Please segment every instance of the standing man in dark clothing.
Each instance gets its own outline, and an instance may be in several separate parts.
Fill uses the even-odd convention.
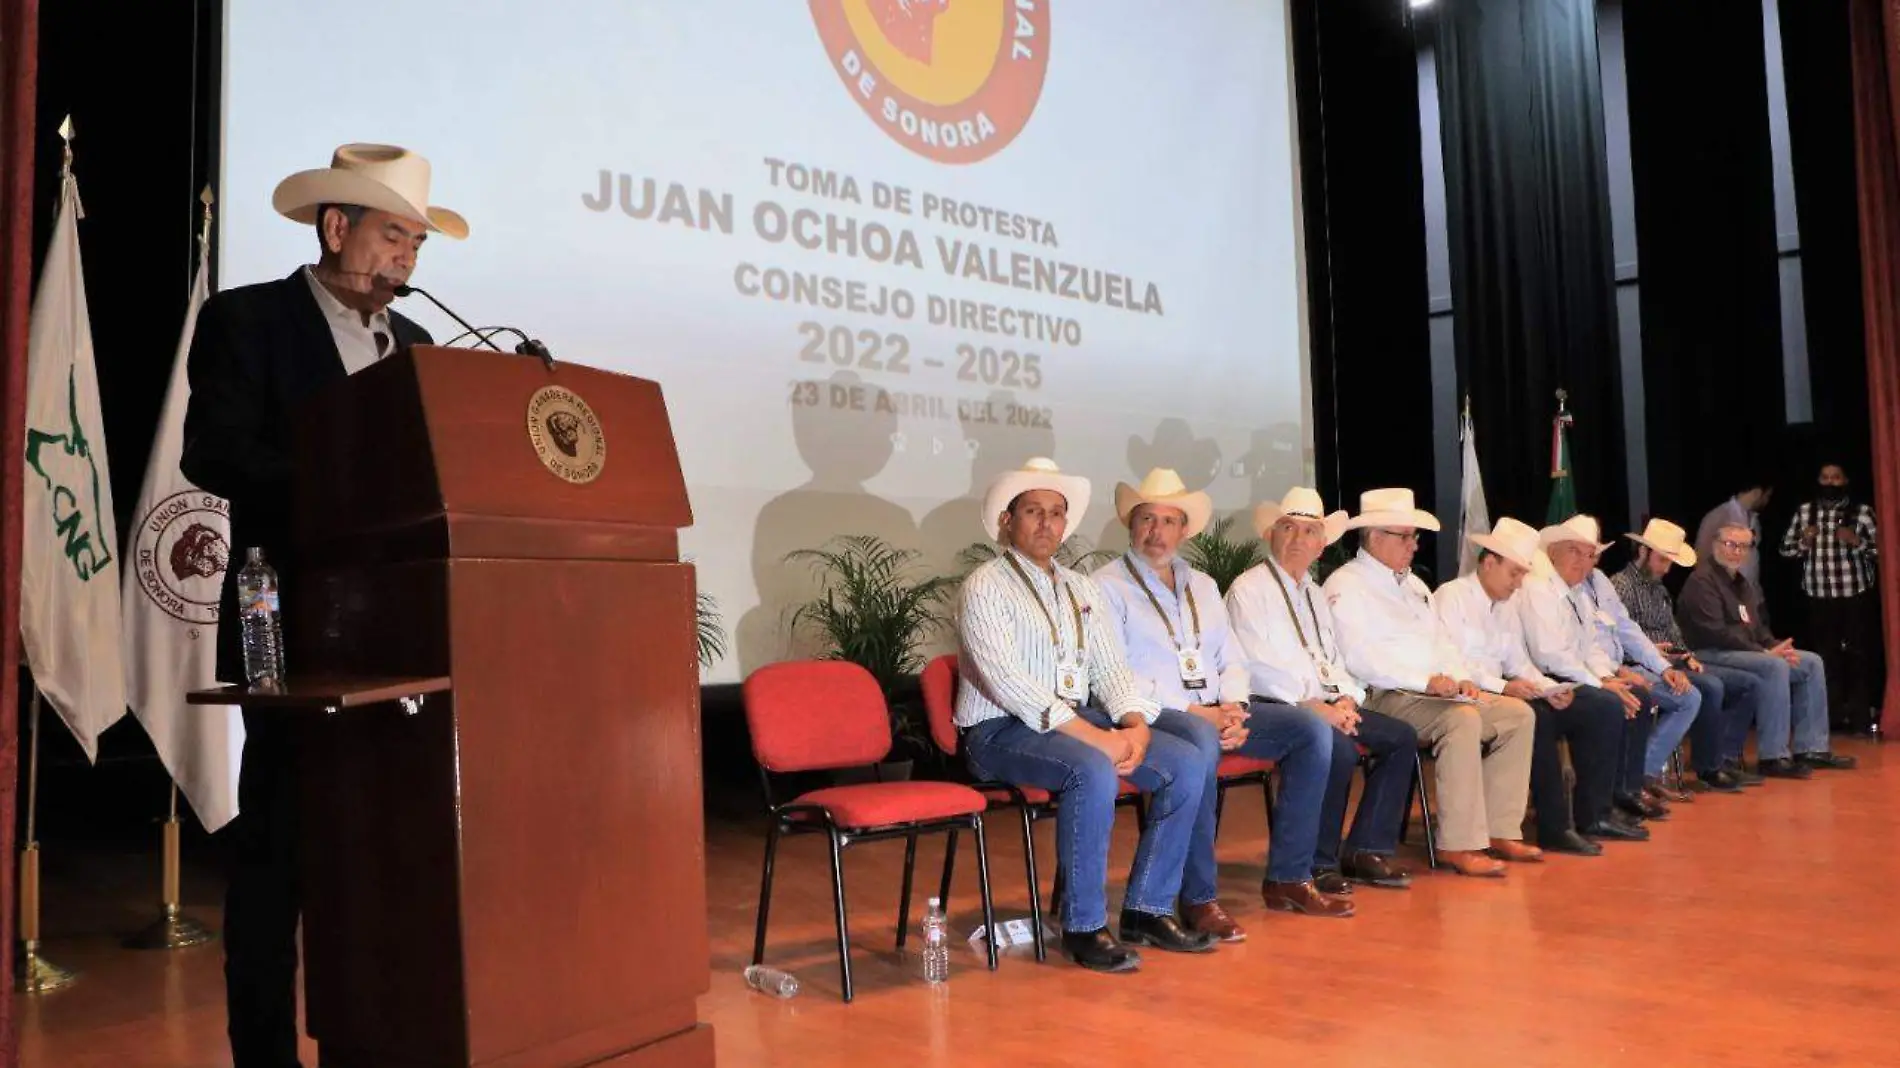
[[[1762,620],[1762,591],[1740,570],[1754,548],[1750,527],[1725,523],[1715,533],[1713,560],[1702,560],[1685,585],[1678,602],[1678,615],[1684,638],[1698,660],[1751,672],[1759,682],[1757,702],[1758,772],[1766,777],[1810,778],[1812,768],[1845,769],[1855,767],[1855,759],[1830,753],[1826,717],[1826,669],[1814,652],[1796,649],[1790,639],[1777,639]]]
[[[1803,593],[1807,596],[1809,631],[1814,647],[1827,664],[1830,687],[1830,721],[1837,730],[1862,731],[1872,724],[1870,654],[1877,646],[1877,603],[1872,593],[1877,556],[1877,531],[1872,504],[1850,500],[1848,479],[1842,466],[1831,462],[1820,469],[1816,498],[1799,506],[1779,546],[1782,557],[1800,560]]]
[[[274,209],[291,220],[315,227],[321,248],[317,261],[278,281],[236,288],[211,297],[201,311],[187,363],[191,390],[180,469],[194,484],[229,500],[234,560],[258,546],[282,573],[290,574],[291,419],[298,405],[321,388],[406,347],[432,342],[422,327],[387,309],[397,286],[406,284],[429,233],[465,238],[468,224],[454,212],[427,205],[431,169],[426,159],[395,146],[353,144],[339,147],[329,168],[292,174],[273,193]],[[224,922],[228,1021],[234,1068],[298,1067],[296,997],[298,901],[296,751],[281,717],[247,715],[239,784],[239,816],[226,828],[231,861]],[[226,571],[219,618],[217,678],[234,683],[244,679],[234,566]]]

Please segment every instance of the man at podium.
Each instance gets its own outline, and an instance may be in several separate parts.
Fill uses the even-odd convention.
[[[398,286],[406,284],[430,233],[463,239],[469,228],[460,214],[428,204],[431,170],[426,158],[394,145],[350,144],[336,148],[330,167],[299,172],[280,182],[272,206],[287,219],[316,228],[320,256],[281,280],[231,289],[211,297],[201,310],[188,359],[190,395],[180,469],[195,485],[229,500],[233,559],[255,545],[284,573],[290,560],[291,415],[299,404],[325,386],[410,346],[433,342],[424,328],[388,308]],[[224,920],[228,1022],[234,1068],[287,1068],[298,1065],[296,1000],[298,903],[296,754],[283,718],[246,711],[237,818],[227,828],[231,862]],[[218,630],[218,679],[244,681],[233,567],[224,575]]]

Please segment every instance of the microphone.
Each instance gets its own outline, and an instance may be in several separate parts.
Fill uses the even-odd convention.
[[[487,333],[477,329],[427,291],[411,285],[400,284],[393,287],[394,294],[401,299],[413,294],[422,296],[489,348],[497,352],[505,351],[493,343],[490,335],[497,331],[507,331],[522,339],[514,348],[516,354],[540,358],[549,370],[553,370],[555,365],[551,352],[542,342],[530,338],[521,331],[512,327],[501,327],[492,329]]]

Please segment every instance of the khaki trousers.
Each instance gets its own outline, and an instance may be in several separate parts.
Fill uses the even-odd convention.
[[[1491,839],[1520,840],[1527,806],[1529,776],[1534,745],[1535,715],[1527,703],[1514,698],[1485,693],[1475,705],[1374,688],[1368,695],[1365,707],[1412,725],[1422,741],[1432,745],[1435,763],[1437,847],[1446,851],[1473,851],[1487,848]]]

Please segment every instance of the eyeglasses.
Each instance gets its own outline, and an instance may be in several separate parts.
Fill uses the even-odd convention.
[[[1744,550],[1752,548],[1754,544],[1753,540],[1745,541],[1739,541],[1724,539],[1717,543],[1728,550]]]
[[[1403,531],[1379,528],[1379,533],[1404,541],[1415,542],[1419,540],[1419,532],[1415,529],[1403,530]]]

